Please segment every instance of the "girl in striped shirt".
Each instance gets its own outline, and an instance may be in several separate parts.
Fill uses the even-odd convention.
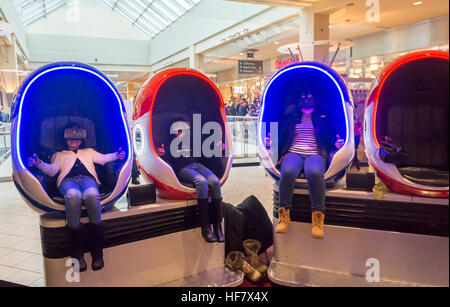
[[[292,200],[297,176],[303,171],[307,180],[311,202],[312,216],[312,230],[311,234],[312,238],[323,239],[323,228],[325,205],[325,185],[324,176],[328,154],[332,151],[340,148],[344,145],[344,141],[337,136],[337,140],[334,144],[330,146],[333,142],[327,134],[326,123],[321,119],[316,107],[316,102],[311,92],[305,92],[300,94],[298,102],[298,108],[301,112],[292,115],[289,122],[287,134],[288,140],[286,153],[280,152],[284,155],[281,162],[281,176],[279,186],[279,192],[280,206],[278,211],[279,215],[279,221],[276,227],[276,233],[286,233],[290,225],[290,208],[292,208]]]

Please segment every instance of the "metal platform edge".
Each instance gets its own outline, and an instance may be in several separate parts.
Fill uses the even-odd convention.
[[[303,266],[291,265],[272,260],[269,267],[268,274],[269,280],[279,285],[290,287],[436,287],[433,285],[429,285],[405,282],[403,281],[380,280],[379,282],[368,282],[364,276],[326,270]]]
[[[244,273],[240,271],[233,272],[224,266],[221,266],[189,276],[175,280],[156,285],[156,287],[236,287],[242,284],[244,280]]]

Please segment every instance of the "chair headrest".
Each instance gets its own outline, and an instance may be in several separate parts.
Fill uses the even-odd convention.
[[[48,149],[53,152],[59,151],[65,149],[65,128],[70,124],[76,124],[80,127],[86,132],[86,136],[84,140],[86,147],[90,147],[95,148],[97,144],[96,145],[96,140],[95,125],[93,121],[87,118],[76,116],[57,116],[59,117],[49,118],[44,120],[41,124],[41,128],[40,141],[41,147]]]

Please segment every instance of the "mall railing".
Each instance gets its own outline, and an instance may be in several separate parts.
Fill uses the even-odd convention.
[[[9,124],[0,123],[0,181],[9,180],[11,177],[11,165],[6,162],[11,154],[11,125]]]
[[[232,138],[233,146],[233,159],[248,158],[253,158],[258,159],[257,132],[258,117],[242,116],[227,116],[228,121]]]

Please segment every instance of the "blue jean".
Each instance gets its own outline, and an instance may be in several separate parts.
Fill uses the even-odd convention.
[[[65,208],[67,224],[70,228],[78,228],[80,224],[81,212],[81,206],[83,202],[88,212],[89,223],[101,224],[101,214],[100,197],[97,183],[94,178],[87,176],[78,176],[71,178],[65,178],[61,183],[58,189],[65,199]]]
[[[221,190],[220,181],[215,174],[206,167],[200,163],[191,163],[179,171],[178,176],[179,180],[187,182],[194,183],[196,190],[198,199],[208,199],[208,187],[211,194],[211,199],[217,199],[221,198]]]
[[[312,212],[325,210],[325,183],[324,176],[326,164],[325,158],[320,155],[305,155],[294,153],[288,153],[282,162],[281,167],[281,176],[279,186],[279,194],[280,206],[288,209],[292,208],[292,202],[295,185],[295,181],[298,175],[299,175],[303,169],[307,180]]]

